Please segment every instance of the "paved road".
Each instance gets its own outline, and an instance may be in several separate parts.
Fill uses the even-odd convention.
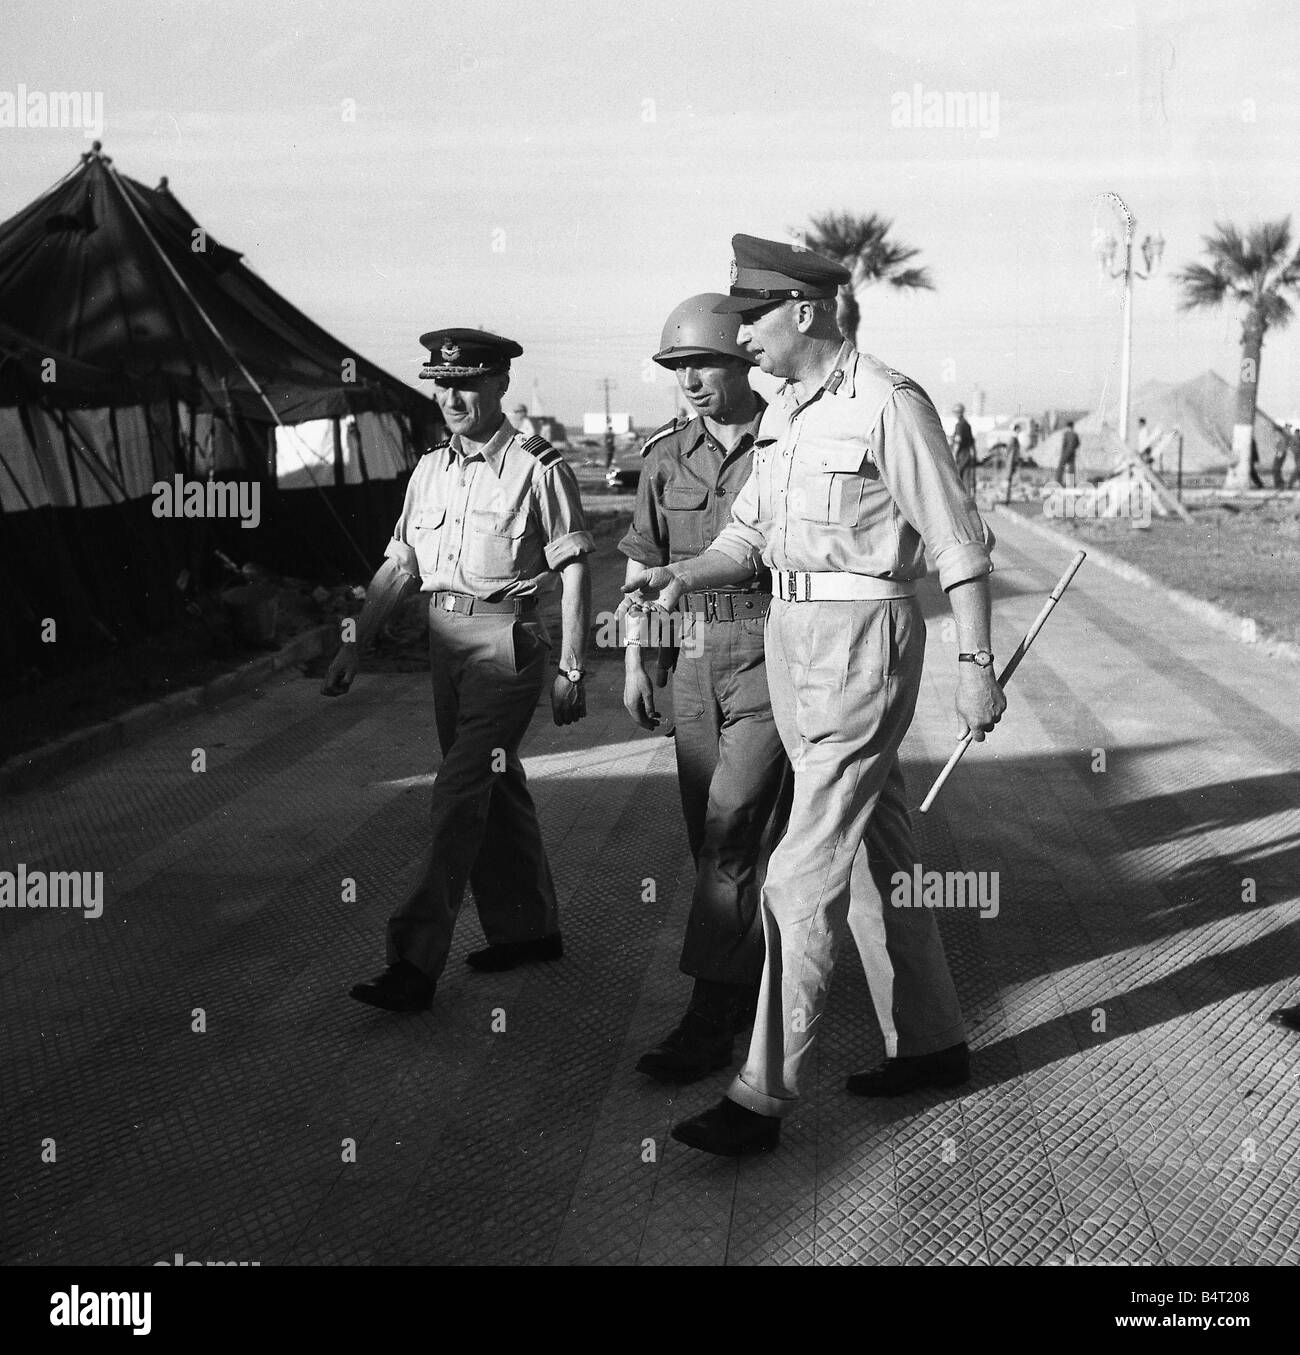
[[[541,713],[525,753],[562,896],[566,961],[495,976],[472,974],[458,958],[481,939],[470,907],[432,1011],[395,1018],[350,1003],[346,988],[381,967],[383,923],[420,851],[427,785],[437,762],[427,679],[411,673],[363,677],[348,698],[329,702],[296,676],[3,803],[3,869],[103,871],[104,915],[0,910],[0,1200],[5,1201],[0,1262],[145,1264],[174,1256],[271,1264],[377,1262],[1271,1264],[1300,1261],[1296,1211],[1300,1038],[1264,1024],[1269,1009],[1300,998],[1300,729],[1294,667],[1217,633],[1087,564],[1012,684],[1010,713],[991,742],[971,751],[918,831],[924,868],[998,873],[998,916],[952,910],[941,921],[976,1048],[976,1080],[961,1093],[867,1104],[840,1091],[843,1075],[882,1057],[862,977],[850,951],[838,970],[810,1094],[775,1155],[737,1164],[684,1150],[666,1137],[673,1120],[717,1098],[726,1077],[679,1090],[648,1085],[631,1070],[638,1053],[675,1019],[688,987],[675,965],[691,882],[667,739],[638,734],[621,711],[618,655],[596,659],[589,720],[560,731]],[[998,519],[996,649],[1008,655],[1071,553]],[[954,652],[938,590],[929,590],[930,650],[919,715],[903,752],[915,802],[949,751]],[[599,595],[611,600],[622,562],[603,558]]]

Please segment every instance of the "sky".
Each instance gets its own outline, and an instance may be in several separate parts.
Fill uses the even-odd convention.
[[[1280,219],[1300,208],[1300,23],[1285,0],[1167,3],[970,0],[713,0],[709,4],[406,0],[242,2],[6,0],[0,12],[0,93],[82,91],[102,97],[104,147],[119,171],[152,187],[160,177],[210,233],[342,341],[417,387],[421,332],[454,324],[487,328],[522,344],[510,394],[572,424],[602,405],[602,380],[613,381],[612,406],[647,428],[673,415],[674,380],[650,361],[669,311],[692,293],[726,290],[734,232],[785,240],[823,210],[882,213],[935,276],[934,293],[864,292],[859,346],[918,380],[942,408],[984,392],[988,413],[1115,407],[1120,375],[1120,284],[1100,275],[1092,239],[1119,222],[1107,194],[1119,194],[1137,221],[1137,240],[1158,230],[1167,241],[1161,271],[1134,288],[1133,385],[1190,378],[1210,367],[1235,383],[1240,323],[1233,310],[1182,314],[1172,272],[1197,259],[1214,223]],[[0,220],[13,214],[72,169],[90,144],[83,128],[0,127]],[[1278,419],[1300,418],[1300,322],[1266,338],[1259,403]],[[934,95],[973,96],[979,125],[907,125]]]

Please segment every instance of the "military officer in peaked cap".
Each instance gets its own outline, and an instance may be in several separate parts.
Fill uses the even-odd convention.
[[[385,560],[370,584],[355,643],[341,647],[321,689],[330,696],[346,691],[358,671],[360,653],[410,587],[428,593],[430,648],[437,730],[444,757],[433,786],[430,843],[416,886],[388,921],[388,968],[350,992],[358,1001],[393,1011],[428,1007],[446,960],[467,881],[473,890],[488,948],[466,956],[478,970],[504,970],[527,961],[559,959],[562,951],[555,889],[518,751],[548,673],[551,640],[539,614],[539,599],[560,580],[563,592],[559,670],[550,687],[554,722],[569,725],[585,715],[583,666],[591,600],[586,556],[595,549],[585,524],[576,478],[562,456],[540,437],[524,437],[502,414],[511,363],[523,350],[510,339],[471,329],[443,329],[420,337],[431,356],[419,375],[430,380],[451,436],[422,457],[413,472]]]
[[[923,1086],[956,1086],[969,1078],[969,1060],[960,1008],[931,910],[890,907],[893,875],[912,871],[915,855],[898,754],[918,697],[926,629],[914,593],[930,550],[957,622],[960,642],[956,706],[961,722],[980,741],[1006,708],[991,665],[989,575],[991,538],[960,481],[937,412],[919,386],[842,339],[835,321],[835,296],[850,274],[830,260],[790,245],[737,235],[731,293],[718,309],[741,316],[739,337],[764,371],[786,381],[761,426],[752,475],[713,546],[695,559],[641,572],[628,585],[668,609],[684,594],[748,578],[756,550],[771,570],[775,587],[765,635],[768,679],[778,729],[795,770],[794,798],[787,831],[771,857],[762,896],[767,955],[748,1060],[718,1106],[674,1127],[674,1138],[705,1151],[735,1156],[777,1146],[781,1119],[796,1103],[804,1064],[817,1036],[837,936],[852,933],[867,973],[887,1049],[884,1067],[849,1077],[847,1090],[869,1096],[891,1096]],[[850,887],[852,859],[864,843],[873,888]]]
[[[636,1068],[657,1081],[692,1082],[731,1061],[735,1035],[752,1023],[764,958],[762,922],[758,907],[762,868],[784,825],[791,786],[789,765],[774,724],[765,675],[762,625],[771,600],[769,573],[759,562],[745,582],[685,595],[667,639],[678,642],[672,701],[679,786],[689,844],[698,871],[680,961],[681,971],[694,980],[688,1007],[677,1027],[642,1057]],[[750,476],[754,439],[765,403],[748,382],[754,359],[737,343],[738,317],[712,314],[721,294],[693,295],[669,313],[654,361],[672,372],[694,413],[671,422],[652,434],[641,451],[645,460],[632,524],[620,544],[631,577],[649,567],[692,558],[707,547],[731,518],[731,503]],[[653,689],[641,658],[653,631],[636,615],[628,618],[624,705],[638,725],[651,730],[657,722]]]

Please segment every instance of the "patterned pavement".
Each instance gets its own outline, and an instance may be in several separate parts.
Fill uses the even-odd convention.
[[[639,1053],[675,1021],[688,989],[675,964],[692,879],[667,739],[639,734],[620,709],[620,656],[596,657],[588,720],[561,731],[540,711],[524,753],[561,893],[566,960],[491,976],[470,972],[458,957],[482,941],[470,905],[432,1011],[398,1018],[349,1002],[347,987],[383,966],[383,922],[419,855],[427,787],[437,761],[427,677],[364,674],[348,697],[330,702],[297,673],[1,803],[2,869],[103,871],[104,915],[0,909],[0,1263],[148,1264],[171,1257],[284,1264],[1296,1264],[1300,1038],[1264,1023],[1272,1008],[1300,1000],[1300,719],[1296,667],[1219,633],[1087,563],[1010,685],[1011,707],[993,740],[971,750],[917,831],[926,869],[999,872],[998,916],[952,910],[940,919],[975,1048],[975,1080],[959,1092],[868,1103],[841,1092],[843,1075],[883,1057],[862,976],[851,951],[838,967],[810,1093],[771,1156],[735,1162],[695,1154],[667,1138],[672,1121],[717,1099],[727,1075],[681,1090],[648,1084],[631,1070]],[[1009,655],[1071,554],[998,517],[995,649]],[[926,591],[930,649],[919,713],[903,752],[915,804],[951,747],[954,650],[937,588]],[[604,551],[596,606],[612,605],[622,564]]]

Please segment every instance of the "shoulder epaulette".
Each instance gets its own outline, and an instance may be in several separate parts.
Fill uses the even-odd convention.
[[[562,455],[545,439],[538,435],[532,435],[524,440],[522,444],[523,448],[535,457],[543,467],[549,467],[564,460]]]
[[[686,416],[675,416],[674,418],[649,435],[640,450],[640,456],[645,457],[656,442],[674,432],[679,431],[688,425],[691,420]]]

